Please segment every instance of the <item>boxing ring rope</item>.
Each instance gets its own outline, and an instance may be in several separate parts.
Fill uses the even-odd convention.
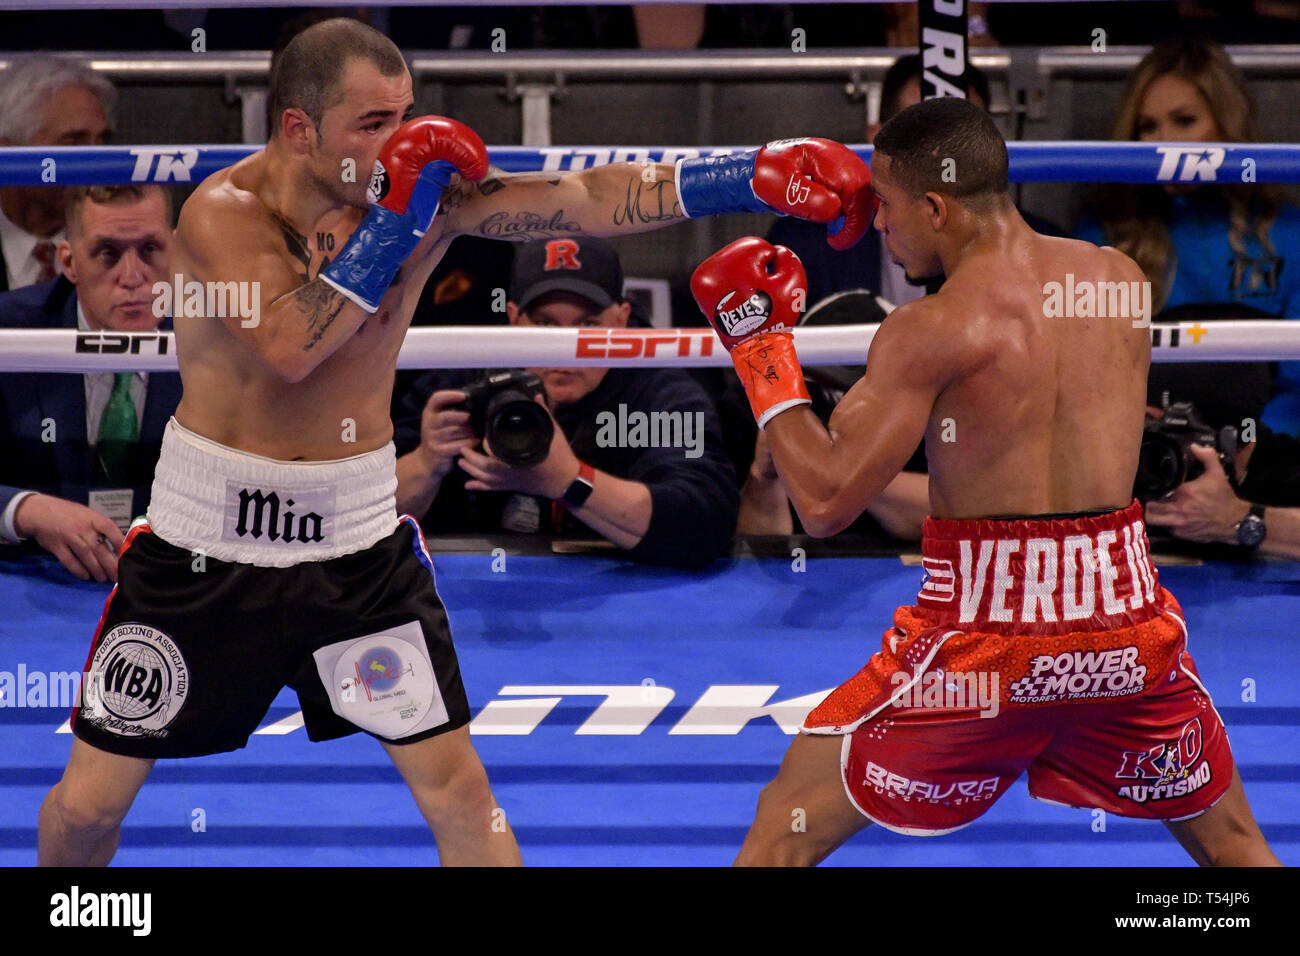
[[[409,329],[396,365],[401,368],[729,366],[731,361],[709,328],[601,329],[424,328]],[[1009,142],[1009,177],[1013,182],[1300,183],[1300,144],[1079,142]],[[253,146],[164,146],[0,148],[0,186],[123,184],[131,183],[192,184],[254,152]],[[0,330],[0,372],[171,371],[177,368],[174,338],[170,332],[115,333],[44,330]],[[1195,322],[1151,325],[1153,361],[1267,361],[1300,359],[1300,322],[1277,320]],[[753,147],[687,147],[568,146],[562,147],[491,147],[491,162],[507,171],[565,171],[627,161],[669,162],[693,156],[722,154]],[[797,329],[795,339],[803,365],[863,365],[876,324]],[[870,146],[853,146],[858,154],[869,160]]]
[[[409,329],[396,364],[399,369],[537,367],[729,367],[732,361],[710,328],[608,329],[418,327]],[[63,329],[0,330],[0,372],[176,371],[175,340],[171,332],[81,332]],[[1300,322],[1286,320],[1152,323],[1153,362],[1300,360]],[[794,339],[804,366],[863,365],[878,323],[795,329]]]
[[[1300,144],[1091,142],[1087,141],[1008,142],[1011,182],[1238,183],[1300,184]],[[114,185],[149,182],[167,185],[194,184],[262,148],[250,145],[158,145],[89,147],[12,147],[0,149],[0,186],[81,185]],[[507,172],[578,170],[615,162],[633,161],[672,162],[678,159],[734,153],[753,146],[645,147],[603,145],[539,147],[496,146],[489,149],[491,163]],[[858,144],[849,147],[869,162],[872,146]]]

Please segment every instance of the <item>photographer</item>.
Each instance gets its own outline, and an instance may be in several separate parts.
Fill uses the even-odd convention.
[[[606,368],[535,369],[554,428],[543,458],[531,466],[508,465],[474,432],[466,388],[479,392],[472,404],[486,410],[492,388],[479,388],[482,371],[436,370],[421,377],[402,399],[395,421],[399,510],[416,516],[431,534],[513,532],[604,537],[637,561],[686,567],[704,567],[726,549],[735,526],[738,503],[733,470],[724,453],[718,414],[704,392],[683,370]],[[632,307],[622,296],[622,269],[612,246],[597,238],[577,237],[520,245],[512,270],[507,315],[511,326],[620,328],[628,326]],[[517,373],[500,379],[528,399],[529,381]],[[636,423],[671,421],[675,427],[641,428]]]
[[[1239,443],[1234,469],[1235,489],[1213,447],[1193,443],[1188,450],[1205,470],[1200,476],[1179,485],[1168,497],[1148,502],[1145,507],[1146,521],[1152,527],[1165,528],[1176,537],[1195,542],[1232,544],[1263,555],[1300,559],[1300,478],[1300,441],[1260,426],[1256,441]]]

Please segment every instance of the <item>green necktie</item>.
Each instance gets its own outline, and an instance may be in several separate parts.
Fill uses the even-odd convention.
[[[130,447],[138,441],[137,413],[130,391],[133,372],[120,372],[115,374],[114,386],[101,418],[96,445],[96,483],[120,487],[128,484]]]

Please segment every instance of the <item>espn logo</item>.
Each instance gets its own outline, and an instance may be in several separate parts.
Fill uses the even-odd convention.
[[[628,329],[579,329],[575,358],[632,359],[671,355],[682,357],[711,357],[716,339],[712,329],[635,330]]]
[[[76,342],[75,353],[108,354],[144,354],[168,355],[171,333],[100,333],[96,332],[82,333],[78,332]]]

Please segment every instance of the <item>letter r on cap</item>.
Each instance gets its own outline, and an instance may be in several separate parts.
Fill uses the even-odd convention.
[[[566,239],[548,241],[546,248],[546,261],[543,270],[548,271],[562,268],[577,270],[582,267],[577,257],[579,247],[576,242]]]

